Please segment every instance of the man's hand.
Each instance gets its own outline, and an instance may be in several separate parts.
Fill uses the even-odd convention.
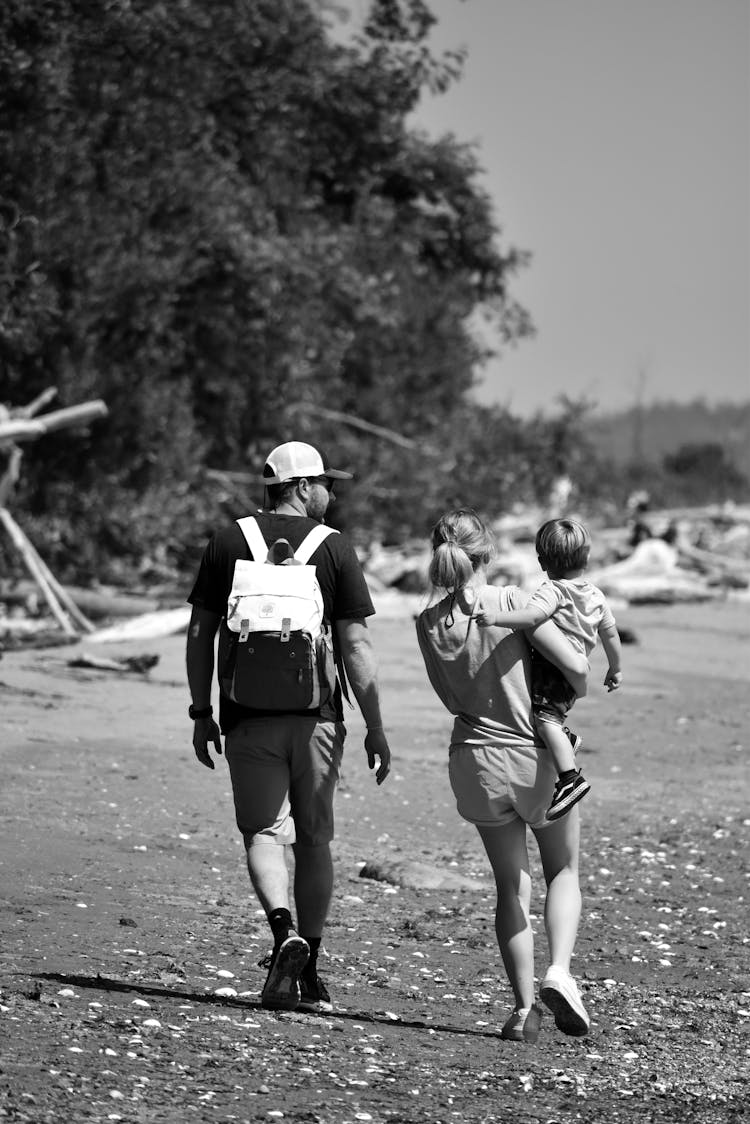
[[[377,757],[380,762],[376,775],[376,783],[380,786],[389,774],[391,757],[390,750],[384,731],[380,729],[367,732],[364,743],[367,756],[369,769],[374,769]]]
[[[212,716],[204,719],[196,719],[194,723],[193,738],[193,745],[197,759],[205,766],[211,769],[215,768],[214,762],[209,752],[209,744],[213,743],[216,753],[222,755],[221,736],[219,727]]]
[[[609,670],[604,680],[604,684],[610,692],[619,688],[622,682],[622,671],[615,671]]]

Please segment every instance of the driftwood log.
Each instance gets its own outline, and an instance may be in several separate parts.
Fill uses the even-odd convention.
[[[0,406],[0,452],[6,462],[0,480],[0,524],[47,603],[53,616],[66,636],[74,637],[83,632],[92,632],[94,628],[70,595],[58,582],[8,509],[9,498],[19,478],[22,455],[17,443],[35,440],[57,430],[82,426],[107,415],[107,407],[103,401],[97,400],[57,410],[41,416],[36,416],[56,395],[55,388],[48,388],[25,406],[11,408]]]
[[[35,440],[59,429],[80,426],[107,415],[107,408],[103,401],[95,400],[88,403],[54,411],[42,417],[35,418],[19,417],[9,417],[5,420],[0,420],[0,444],[8,442],[15,444],[21,441]]]

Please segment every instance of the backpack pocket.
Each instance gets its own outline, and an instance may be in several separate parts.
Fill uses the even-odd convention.
[[[219,674],[223,693],[240,705],[266,711],[299,711],[318,707],[320,700],[317,647],[309,633],[299,630],[290,632],[288,640],[280,640],[279,632],[250,632],[246,639],[240,639],[240,634],[229,631]]]

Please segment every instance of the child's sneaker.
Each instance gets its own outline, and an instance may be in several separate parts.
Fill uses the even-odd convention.
[[[285,940],[273,951],[268,960],[269,972],[262,991],[261,1002],[262,1007],[272,1010],[294,1010],[298,1005],[301,997],[300,976],[309,958],[310,950],[307,942],[294,931],[290,930]]]
[[[555,789],[551,803],[546,813],[546,820],[554,820],[561,817],[565,814],[590,791],[590,785],[583,777],[579,769],[574,778],[567,782],[558,779],[555,785]]]
[[[566,726],[563,729],[563,730],[571,744],[574,754],[577,753],[583,744],[582,737],[578,734],[572,731]]]

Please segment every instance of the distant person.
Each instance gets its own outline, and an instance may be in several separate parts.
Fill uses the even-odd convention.
[[[527,600],[519,588],[487,586],[487,567],[494,553],[493,535],[474,511],[461,509],[444,514],[433,529],[429,576],[434,589],[447,595],[421,612],[416,623],[418,640],[430,682],[444,706],[455,716],[449,752],[449,776],[460,816],[476,826],[492,867],[497,889],[495,927],[498,944],[514,997],[514,1009],[501,1030],[501,1038],[522,1042],[536,1042],[543,1014],[534,997],[534,940],[530,917],[531,886],[527,840],[527,825],[536,837],[547,887],[544,915],[550,962],[540,988],[540,997],[554,1015],[556,1025],[565,1035],[586,1035],[590,1020],[569,970],[582,907],[578,873],[579,817],[577,809],[556,822],[547,821],[544,812],[556,779],[552,763],[535,731],[531,701],[531,642],[566,675],[578,695],[585,694],[588,663],[550,620],[526,634],[493,625],[478,627],[476,609],[481,602],[488,612],[521,608]]]
[[[538,530],[535,542],[539,563],[550,579],[541,584],[522,609],[497,611],[482,604],[477,614],[478,623],[516,629],[532,629],[551,619],[579,651],[588,658],[600,638],[609,664],[604,683],[610,692],[622,685],[621,644],[614,617],[604,594],[583,576],[589,560],[591,541],[589,532],[583,524],[573,519],[558,519],[545,522]],[[559,777],[545,818],[553,820],[563,816],[590,791],[590,785],[576,767],[575,753],[582,741],[566,727],[567,716],[577,696],[569,681],[554,664],[535,652],[532,664],[532,696],[535,724],[554,762]]]
[[[661,538],[669,545],[675,547],[677,546],[680,532],[678,523],[674,520],[670,520],[666,528],[662,533]]]
[[[189,601],[194,605],[187,640],[187,673],[192,698],[193,744],[198,761],[213,770],[209,746],[222,753],[220,733],[224,734],[238,827],[244,840],[251,883],[268,919],[274,942],[261,1001],[268,1009],[326,1009],[331,997],[317,970],[318,953],[333,893],[333,870],[330,846],[334,833],[333,803],[344,745],[341,686],[334,673],[324,691],[321,664],[309,672],[292,660],[309,643],[309,636],[290,632],[291,608],[278,636],[252,632],[251,613],[233,596],[236,571],[249,587],[250,580],[293,581],[304,542],[317,544],[308,561],[315,572],[315,583],[307,583],[317,606],[320,597],[323,624],[332,628],[332,644],[368,726],[364,744],[370,770],[378,763],[375,779],[380,786],[390,771],[390,751],[381,719],[376,661],[365,619],[375,612],[357,555],[344,535],[322,526],[338,480],[351,479],[350,473],[330,468],[317,448],[292,440],[269,452],[260,482],[266,486],[270,508],[216,533],[207,545]],[[221,625],[218,661],[220,728],[214,720],[211,704],[215,636]],[[287,846],[293,848],[295,922],[290,905]],[[254,671],[239,688],[240,651]],[[270,620],[275,601],[270,595],[257,609]],[[285,657],[284,671],[277,673],[272,661]],[[247,560],[278,563],[251,568]],[[227,671],[231,659],[236,660],[231,677]]]
[[[641,490],[633,493],[628,499],[627,504],[630,520],[630,532],[628,543],[631,549],[635,549],[639,544],[653,537],[651,527],[646,517],[650,507],[650,497],[647,491]]]
[[[643,542],[650,540],[653,536],[651,528],[648,522],[644,519],[642,515],[638,514],[635,518],[632,524],[629,539],[629,546],[634,549]]]

